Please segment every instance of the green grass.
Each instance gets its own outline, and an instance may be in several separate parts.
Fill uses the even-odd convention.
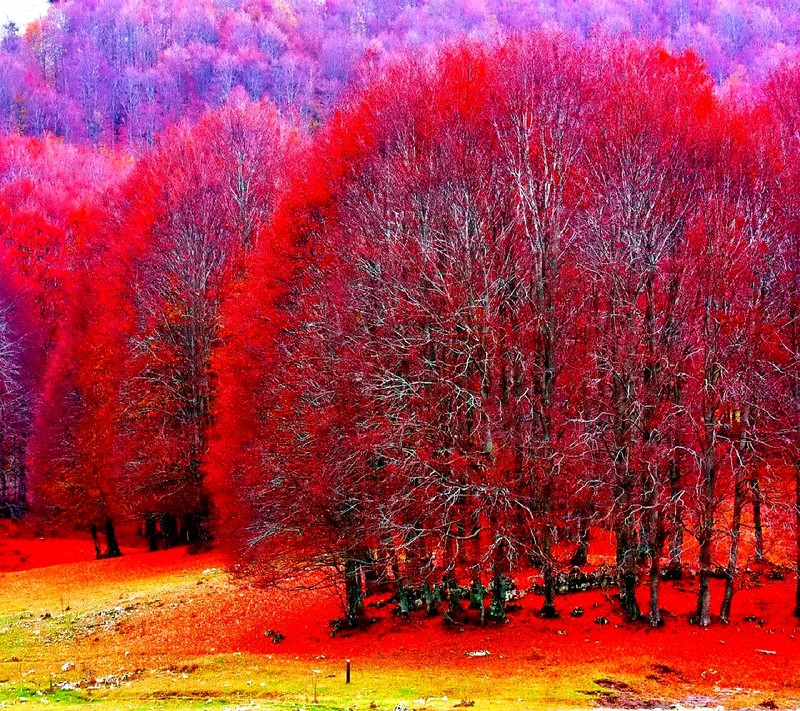
[[[647,687],[644,677],[649,661],[640,666],[622,650],[609,647],[608,658],[585,664],[560,651],[555,633],[525,640],[524,652],[502,662],[502,653],[485,661],[466,662],[457,643],[441,657],[416,653],[425,649],[425,629],[416,636],[401,634],[399,638],[417,646],[407,654],[394,645],[385,656],[359,658],[353,668],[353,684],[345,685],[343,659],[296,657],[276,645],[274,654],[201,652],[196,644],[180,648],[183,630],[169,629],[177,647],[163,652],[138,643],[127,656],[128,639],[176,618],[169,612],[204,594],[216,604],[245,595],[226,573],[205,570],[209,560],[178,558],[172,569],[164,563],[155,573],[134,558],[131,565],[141,574],[125,574],[123,563],[105,561],[76,568],[62,567],[0,576],[0,708],[96,709],[100,711],[154,711],[158,709],[261,709],[265,711],[392,711],[400,701],[413,711],[436,711],[471,708],[477,711],[500,711],[592,708],[610,697],[609,690],[593,682],[608,677],[620,683],[627,682],[646,695],[685,697],[690,692],[679,684],[666,688]],[[772,697],[771,693],[762,697],[724,698],[727,708],[752,707],[752,702]]]
[[[254,655],[220,655],[199,659],[184,667],[192,671],[183,672],[164,669],[146,670],[116,687],[96,689],[60,690],[57,685],[66,680],[77,681],[85,671],[82,665],[68,672],[49,675],[36,671],[29,675],[29,663],[3,663],[0,667],[6,677],[10,670],[13,680],[0,684],[0,705],[13,706],[44,702],[58,704],[58,708],[79,708],[89,704],[100,711],[111,709],[129,710],[138,709],[258,708],[273,711],[304,708],[308,711],[343,711],[347,709],[393,709],[400,700],[413,709],[444,710],[475,698],[475,709],[551,708],[554,703],[587,707],[587,698],[555,687],[543,688],[530,680],[498,679],[479,677],[451,679],[443,670],[363,669],[351,685],[345,685],[342,675],[331,666],[316,661],[319,674],[310,669],[307,661],[264,659]]]

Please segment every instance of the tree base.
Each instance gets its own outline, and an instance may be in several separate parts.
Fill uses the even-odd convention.
[[[710,617],[708,618],[702,619],[695,613],[689,617],[689,624],[696,625],[702,627],[709,627],[711,623]]]
[[[556,608],[554,604],[545,604],[537,614],[537,616],[543,619],[556,619],[560,618],[560,615]]]
[[[684,576],[682,565],[679,563],[671,562],[666,568],[661,571],[661,579],[665,581],[679,581],[683,580]]]

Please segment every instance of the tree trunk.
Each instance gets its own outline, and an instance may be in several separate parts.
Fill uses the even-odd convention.
[[[447,599],[448,609],[444,619],[449,622],[459,622],[462,620],[464,611],[461,600],[461,592],[454,575],[448,577],[443,584],[447,589]]]
[[[410,594],[411,589],[402,578],[398,582],[398,611],[401,617],[408,618],[411,608]]]
[[[737,573],[738,551],[741,528],[742,508],[745,484],[742,474],[737,472],[735,484],[731,528],[731,539],[728,564],[725,573],[725,587],[723,599],[720,610],[720,618],[723,623],[730,623],[730,615],[735,581]]]
[[[158,533],[156,515],[148,514],[145,520],[145,536],[148,541],[148,547],[150,552],[154,552],[158,550]]]
[[[489,616],[490,620],[506,622],[506,591],[505,560],[505,546],[502,540],[496,541],[493,563],[493,574],[491,588],[491,598],[489,610]]]
[[[28,509],[27,486],[27,478],[25,469],[22,469],[18,479],[17,501],[19,505],[18,508],[18,514],[17,518],[21,518],[22,514]]]
[[[494,574],[492,582],[492,593],[489,612],[489,618],[495,621],[505,622],[507,618],[505,609],[507,588],[505,575],[499,571]]]
[[[753,498],[753,519],[755,542],[755,557],[758,562],[764,562],[764,542],[762,518],[762,497],[760,489],[760,484],[758,478],[753,478],[750,482],[750,486]]]
[[[682,520],[676,524],[673,520],[673,527],[670,533],[669,560],[668,567],[672,579],[682,579],[683,575],[682,560],[683,538],[683,533]]]
[[[576,551],[570,561],[570,565],[581,567],[586,565],[588,561],[589,535],[589,527],[586,522],[583,512],[580,512],[578,516],[578,546]]]
[[[544,602],[539,614],[542,618],[549,619],[554,619],[560,617],[555,605],[556,589],[556,569],[553,561],[552,548],[552,537],[549,527],[545,525],[542,535],[542,565],[544,596]]]
[[[796,617],[800,618],[800,459],[795,461],[795,493],[796,497],[795,506],[795,535],[796,557],[796,604],[794,613]]]
[[[620,602],[623,613],[629,621],[638,621],[641,617],[641,612],[636,597],[636,571],[637,549],[634,536],[628,524],[622,522],[617,533],[617,559],[619,580]]]
[[[364,581],[364,589],[366,598],[379,592],[379,584],[381,579],[380,568],[378,560],[379,554],[379,550],[370,548],[366,550],[364,562],[362,569]]]
[[[648,520],[643,520],[640,527],[638,539],[638,545],[636,551],[637,561],[642,562],[651,557],[651,539],[653,535]]]
[[[427,616],[432,617],[438,615],[438,610],[436,604],[436,597],[433,586],[427,582],[422,583],[422,592]]]
[[[706,546],[701,543],[700,560],[699,586],[698,593],[698,603],[695,618],[697,623],[701,626],[708,626],[710,623],[710,577],[709,573],[710,561],[710,555],[705,555]]]
[[[181,542],[191,545],[195,551],[211,542],[211,534],[207,525],[208,513],[193,512],[188,514],[183,518],[181,530]]]
[[[348,558],[345,563],[345,571],[344,569],[345,584],[346,620],[348,625],[356,627],[363,617],[364,611],[363,591],[361,583],[360,568],[359,562],[352,558]]]
[[[93,523],[90,528],[90,533],[92,537],[94,545],[96,555],[96,559],[100,559],[103,557],[99,537],[97,523]]]
[[[455,575],[457,552],[457,538],[463,538],[463,527],[456,523],[451,523],[446,529],[443,551],[442,570],[442,580],[445,581],[450,577]]]
[[[2,457],[3,444],[2,431],[0,431],[0,518],[7,515],[11,517],[13,498],[8,481],[5,464]]]
[[[177,516],[173,514],[162,514],[160,517],[161,527],[163,538],[164,548],[167,549],[173,548],[179,544],[179,533]]]
[[[666,537],[664,526],[658,507],[654,505],[652,509],[651,540],[649,544],[650,555],[649,590],[650,594],[649,601],[648,622],[651,627],[659,627],[663,625],[663,621],[660,610],[660,583],[661,579],[660,560]]]
[[[211,531],[208,524],[211,516],[211,507],[209,497],[201,488],[195,508],[184,515],[181,522],[180,537],[181,542],[189,544],[196,552],[209,544],[212,539]]]
[[[660,611],[660,573],[657,555],[653,555],[651,559],[649,589],[650,587],[649,609],[648,622],[651,627],[658,627],[663,625],[663,620]]]
[[[540,612],[541,617],[547,619],[555,619],[560,617],[555,604],[556,588],[556,572],[554,566],[548,555],[548,559],[543,564],[543,576],[544,602]]]
[[[712,562],[712,543],[714,523],[714,499],[716,479],[716,469],[715,438],[713,416],[707,416],[706,421],[706,442],[702,462],[702,472],[703,476],[700,525],[698,533],[699,553],[699,584],[697,608],[695,617],[697,624],[704,627],[710,625],[710,577]]]
[[[680,472],[677,462],[673,460],[670,463],[670,492],[673,505],[670,536],[668,569],[670,573],[670,578],[674,580],[680,580],[683,576],[682,560],[684,529],[683,518],[683,506],[680,499]]]
[[[480,623],[483,624],[485,620],[485,616],[486,612],[484,598],[486,590],[481,581],[480,578],[474,578],[470,587],[470,598],[469,605],[470,609],[478,610],[480,614]]]
[[[402,575],[400,563],[396,548],[391,538],[386,538],[385,543],[388,572],[392,579],[399,584]]]
[[[123,556],[122,555],[117,538],[113,520],[109,518],[105,523],[106,550],[105,557],[110,558]]]
[[[627,567],[623,570],[620,597],[623,611],[629,621],[634,622],[641,619],[641,612],[636,597],[636,573],[634,569]]]

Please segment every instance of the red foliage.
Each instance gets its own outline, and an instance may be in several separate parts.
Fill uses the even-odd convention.
[[[432,599],[452,594],[456,575],[493,588],[491,614],[502,617],[508,572],[527,558],[543,566],[550,615],[554,575],[564,541],[597,522],[615,531],[623,607],[632,620],[639,616],[635,587],[641,555],[650,559],[650,624],[661,624],[658,581],[666,542],[677,571],[685,532],[700,541],[698,621],[709,624],[708,585],[718,536],[730,539],[723,619],[735,589],[744,504],[760,517],[763,487],[779,492],[771,440],[769,355],[777,333],[770,313],[776,272],[768,247],[779,229],[769,217],[780,161],[768,110],[719,101],[699,59],[624,40],[572,47],[559,36],[537,36],[490,47],[467,43],[444,50],[431,62],[407,58],[351,94],[319,137],[232,300],[226,320],[234,334],[218,355],[222,407],[210,459],[217,489],[225,482],[223,518],[250,559],[280,575],[287,565],[338,570],[344,577],[351,623],[360,616],[362,576],[396,584],[402,609],[407,589],[421,587]]]
[[[545,617],[554,615],[558,572],[585,559],[588,530],[607,529],[615,538],[615,578],[626,617],[638,620],[637,581],[649,579],[649,624],[661,625],[660,581],[665,558],[674,576],[688,563],[700,571],[696,619],[703,627],[711,622],[711,576],[726,578],[719,617],[728,620],[750,526],[756,559],[768,555],[762,519],[784,527],[793,516],[800,557],[800,333],[797,329],[800,258],[798,67],[789,65],[754,99],[717,91],[695,53],[671,54],[660,45],[601,36],[582,44],[555,33],[490,42],[462,42],[373,71],[341,101],[335,114],[308,142],[269,105],[252,103],[240,91],[193,126],[176,124],[135,160],[69,146],[57,140],[0,140],[0,503],[17,516],[26,495],[35,512],[54,522],[105,531],[110,555],[117,553],[115,527],[120,521],[144,523],[152,545],[208,541],[212,513],[216,536],[268,578],[303,572],[344,587],[347,622],[362,620],[364,591],[393,585],[403,615],[421,598],[430,614],[440,605],[457,622],[465,599],[496,620],[504,619],[515,573],[534,565],[543,575]]]
[[[206,535],[201,528],[211,509],[202,464],[215,405],[214,375],[211,369],[211,355],[221,341],[219,310],[224,291],[232,289],[244,255],[258,245],[259,235],[284,187],[284,172],[298,151],[298,137],[268,104],[254,104],[238,96],[224,109],[206,116],[196,127],[180,127],[164,134],[157,147],[138,164],[126,188],[124,219],[130,241],[125,298],[132,312],[131,330],[122,363],[121,407],[124,413],[119,440],[124,453],[121,489],[124,493],[128,514],[140,518],[147,514],[182,516],[183,538],[196,541]]]

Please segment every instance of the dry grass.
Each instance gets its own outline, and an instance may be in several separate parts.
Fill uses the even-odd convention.
[[[392,709],[401,701],[410,709],[524,709],[665,706],[676,700],[688,705],[736,708],[798,707],[800,700],[796,671],[800,655],[797,624],[789,614],[792,581],[765,583],[737,594],[735,625],[700,630],[672,617],[663,630],[652,631],[622,624],[612,601],[602,593],[586,593],[562,599],[563,619],[543,622],[533,614],[540,601],[530,595],[522,608],[506,626],[445,628],[439,620],[395,620],[386,608],[374,613],[380,620],[369,631],[331,638],[325,623],[337,614],[336,598],[324,593],[289,593],[250,587],[224,573],[225,561],[214,552],[196,556],[177,550],[153,554],[131,551],[121,560],[73,562],[42,568],[0,574],[0,707],[54,704],[59,708],[134,709],[220,708],[301,709]],[[693,602],[691,585],[667,587],[663,604],[677,616],[686,616]],[[344,659],[353,659],[353,684],[344,684]],[[287,638],[277,645],[264,633],[269,629],[281,631]],[[566,614],[578,604],[588,612],[575,620]],[[594,616],[608,616],[610,625],[594,625]],[[486,657],[467,656],[467,651],[490,650]],[[760,622],[743,622],[753,614]]]

